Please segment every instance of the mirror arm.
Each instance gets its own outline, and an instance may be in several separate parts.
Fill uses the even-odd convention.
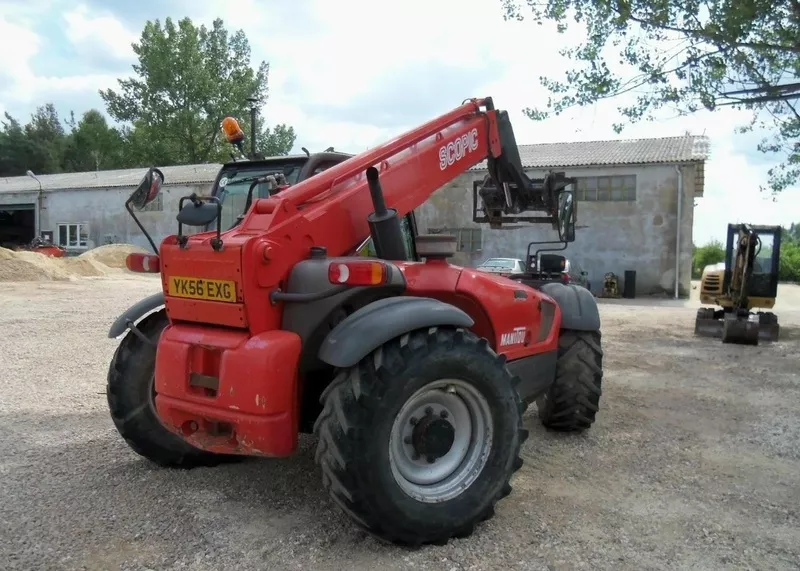
[[[193,193],[193,195],[181,197],[178,210],[179,214],[183,209],[185,201],[190,200],[195,206],[199,206],[202,202],[206,201],[215,203],[217,210],[216,223],[216,237],[211,239],[211,246],[216,251],[221,251],[223,244],[221,237],[222,211],[222,203],[217,196],[200,197]],[[185,248],[188,241],[188,236],[182,234],[182,230],[183,224],[179,217],[178,222],[178,230],[177,239],[180,247]]]
[[[131,202],[130,197],[125,203],[125,207],[128,212],[141,231],[147,239],[156,255],[159,255],[159,251],[154,241],[147,231],[140,222],[136,216],[131,206]]]

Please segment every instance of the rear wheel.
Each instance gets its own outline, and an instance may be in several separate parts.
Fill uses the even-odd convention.
[[[603,372],[602,367],[603,352],[601,346],[601,332],[593,332],[562,330],[559,339],[556,379],[550,389],[536,401],[541,421],[545,427],[558,431],[580,431],[590,428],[594,422],[599,408]]]
[[[495,503],[510,492],[509,478],[523,464],[518,452],[528,433],[522,427],[522,406],[504,358],[496,354],[483,339],[463,330],[435,328],[408,333],[381,346],[355,366],[342,371],[321,397],[324,408],[314,427],[319,438],[316,459],[322,470],[323,482],[331,497],[360,527],[383,540],[409,545],[447,542],[450,538],[470,535],[477,523],[493,516]]]
[[[144,318],[136,327],[152,342],[148,344],[131,331],[125,336],[115,352],[107,377],[107,399],[112,419],[119,433],[136,453],[162,466],[186,468],[214,465],[228,457],[202,451],[189,444],[163,426],[157,416],[155,409],[154,373],[156,349],[155,345],[168,322],[165,312],[161,310]]]

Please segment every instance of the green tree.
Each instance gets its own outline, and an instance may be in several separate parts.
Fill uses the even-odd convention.
[[[75,125],[74,118],[68,123],[72,128],[66,146],[64,154],[64,168],[69,172],[76,172],[115,169],[129,166],[126,162],[124,150],[124,141],[119,131],[109,126],[104,116],[98,110],[92,109],[84,113],[80,121]]]
[[[570,32],[568,21],[573,20],[587,29],[574,35],[586,39],[560,53],[574,61],[574,69],[567,71],[564,80],[540,77],[541,84],[552,94],[545,110],[528,108],[524,112],[533,119],[540,120],[575,106],[583,106],[627,94],[636,95],[633,104],[617,107],[620,114],[630,123],[650,118],[661,108],[671,105],[684,115],[703,109],[713,110],[726,105],[753,111],[752,122],[739,128],[742,132],[769,125],[774,135],[757,146],[763,153],[777,153],[786,159],[777,167],[769,170],[769,187],[775,193],[794,184],[800,176],[800,119],[796,102],[800,92],[800,52],[800,0],[687,0],[501,0],[506,19],[523,20],[522,3],[540,24],[545,20],[556,22],[560,33]],[[611,68],[632,68],[635,73],[625,76]],[[618,133],[623,130],[623,122],[613,126]]]
[[[140,63],[132,67],[138,77],[118,80],[120,87],[118,92],[111,89],[99,92],[114,120],[128,124],[125,135],[137,160],[161,164],[181,164],[225,160],[229,148],[220,135],[220,122],[227,115],[247,118],[250,104],[245,99],[255,97],[259,106],[267,102],[269,65],[262,61],[256,71],[250,67],[251,49],[245,34],[241,30],[230,36],[221,19],[216,19],[210,30],[204,26],[196,27],[188,17],[176,23],[168,17],[162,26],[159,20],[146,23],[139,42],[132,45]],[[272,154],[287,154],[294,142],[294,130],[284,125],[278,125],[271,131],[264,130],[265,139],[261,144],[276,149]]]
[[[2,131],[0,131],[0,176],[24,176],[27,169],[27,159],[34,154],[33,146],[26,134],[23,126],[13,117],[7,111],[4,115],[5,119],[2,123]]]
[[[37,174],[49,174],[62,172],[64,152],[67,142],[67,135],[53,104],[49,103],[37,108],[29,123],[23,126],[17,120],[6,112],[0,133],[0,176],[22,176],[30,169]]]
[[[36,112],[31,116],[31,120],[24,128],[25,134],[28,140],[28,148],[31,154],[27,158],[27,168],[38,174],[49,174],[62,172],[64,152],[67,142],[67,135],[53,103],[48,103],[43,106],[37,107]]]
[[[796,242],[791,241],[781,245],[779,276],[780,281],[800,282],[800,245]]]
[[[725,249],[722,243],[717,240],[713,240],[703,246],[699,247],[694,247],[692,270],[693,277],[697,279],[701,276],[704,268],[708,265],[724,262],[725,258]]]

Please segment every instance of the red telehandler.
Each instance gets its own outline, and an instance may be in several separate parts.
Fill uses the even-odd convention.
[[[126,332],[110,364],[107,392],[112,418],[120,434],[137,453],[161,465],[175,467],[208,466],[246,456],[286,457],[296,451],[299,433],[313,431],[319,439],[315,458],[328,494],[357,525],[379,538],[400,544],[442,543],[471,534],[476,524],[493,516],[495,503],[510,493],[510,478],[522,464],[519,448],[528,435],[521,420],[528,405],[536,401],[543,425],[561,431],[584,431],[594,422],[601,394],[602,356],[598,307],[587,289],[551,282],[537,290],[510,279],[448,264],[457,247],[450,235],[415,236],[413,212],[438,189],[485,159],[490,173],[475,193],[474,220],[497,228],[508,222],[551,223],[565,243],[575,239],[571,180],[556,172],[534,181],[523,172],[509,117],[488,98],[466,100],[461,106],[391,141],[353,157],[343,156],[318,173],[288,184],[278,157],[273,171],[253,177],[242,216],[223,232],[221,195],[183,197],[179,202],[178,233],[164,238],[155,255],[132,254],[126,263],[134,271],[160,272],[164,292],[140,302],[121,315],[108,334],[113,338]],[[157,196],[164,175],[152,167],[127,204],[140,209]],[[230,142],[241,144],[241,132],[234,119],[222,124]],[[360,255],[369,240],[377,256]],[[187,236],[183,226],[201,227],[200,232]]]

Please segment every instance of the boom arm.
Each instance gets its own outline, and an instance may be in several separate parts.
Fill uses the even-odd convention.
[[[737,244],[729,292],[733,304],[733,308],[737,310],[747,308],[748,302],[748,295],[747,286],[752,275],[754,262],[761,245],[758,235],[748,224],[741,224],[739,230]]]
[[[402,216],[423,204],[434,192],[473,166],[488,158],[489,177],[480,192],[486,214],[481,221],[497,226],[502,225],[503,215],[533,210],[545,211],[546,216],[528,220],[537,223],[547,222],[558,228],[560,220],[558,205],[560,192],[570,181],[562,176],[549,177],[541,184],[534,183],[523,171],[516,143],[507,112],[495,109],[491,98],[470,100],[459,107],[395,139],[343,162],[272,197],[256,200],[239,228],[244,232],[257,230],[275,238],[297,233],[298,224],[323,225],[330,231],[315,233],[314,245],[326,247],[329,254],[334,256],[347,254],[370,233],[367,218],[373,206],[365,173],[370,166],[377,168],[386,204]]]

